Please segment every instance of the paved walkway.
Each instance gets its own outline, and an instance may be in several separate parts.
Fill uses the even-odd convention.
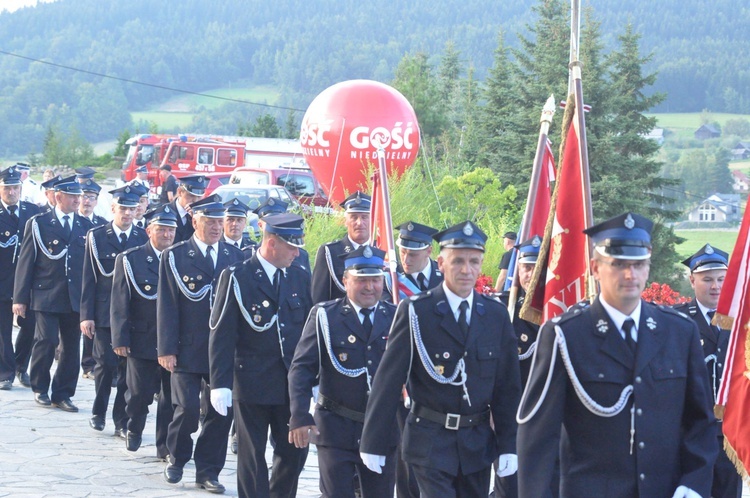
[[[116,496],[161,497],[186,496],[205,497],[213,495],[194,487],[195,471],[192,461],[186,466],[182,482],[173,486],[163,480],[162,473],[165,464],[156,458],[154,439],[156,403],[152,404],[141,448],[136,452],[128,452],[122,439],[114,436],[114,426],[110,417],[103,432],[94,431],[88,426],[94,395],[94,380],[79,378],[78,388],[73,400],[79,409],[79,413],[66,413],[59,409],[41,407],[34,402],[32,391],[15,382],[11,391],[0,391],[0,497],[103,497]],[[312,446],[300,483],[298,497],[319,497],[317,455]],[[238,458],[229,451],[225,468],[220,475],[220,481],[228,488],[224,496],[237,496],[236,471]],[[270,447],[266,458],[271,462]]]

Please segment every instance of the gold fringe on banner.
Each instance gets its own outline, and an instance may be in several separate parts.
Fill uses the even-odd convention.
[[[728,457],[735,467],[738,473],[744,482],[746,486],[750,486],[750,477],[747,470],[742,462],[739,458],[736,452],[729,442],[725,436],[724,441],[724,450]]]
[[[554,189],[550,204],[550,211],[545,229],[544,234],[537,261],[545,264],[536,264],[528,287],[530,291],[527,296],[519,312],[518,317],[541,326],[543,314],[543,309],[537,309],[532,307],[533,298],[540,284],[545,282],[548,257],[551,243],[551,234],[553,229],[559,192],[560,179],[564,165],[562,164],[568,131],[573,121],[575,106],[575,94],[570,94],[567,99],[561,127],[562,135],[558,156],[558,164]]]
[[[717,312],[714,316],[711,323],[723,329],[727,330],[731,330],[733,326],[734,318],[727,315],[721,314]]]

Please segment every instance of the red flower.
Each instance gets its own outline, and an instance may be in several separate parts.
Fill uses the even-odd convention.
[[[480,293],[485,294],[492,294],[496,292],[493,286],[493,281],[492,277],[484,274],[480,274],[475,284],[475,290]]]
[[[657,304],[671,306],[684,303],[689,301],[690,297],[681,296],[678,292],[674,290],[667,284],[661,284],[654,282],[642,292],[642,296],[644,300]]]

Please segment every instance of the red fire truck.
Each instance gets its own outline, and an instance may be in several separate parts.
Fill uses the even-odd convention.
[[[127,156],[123,164],[121,177],[123,181],[129,181],[136,177],[136,168],[146,165],[148,172],[148,181],[154,191],[162,184],[158,172],[162,165],[169,164],[172,168],[172,172],[177,178],[193,174],[226,172],[231,173],[235,168],[245,165],[245,141],[239,137],[172,135],[142,134],[130,138],[125,144],[129,146]]]

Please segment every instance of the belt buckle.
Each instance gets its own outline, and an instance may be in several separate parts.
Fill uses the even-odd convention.
[[[461,415],[457,414],[448,413],[446,416],[444,428],[451,430],[458,430],[460,425]]]

